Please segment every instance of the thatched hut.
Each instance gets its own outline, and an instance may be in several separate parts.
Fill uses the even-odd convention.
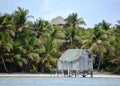
[[[52,18],[51,24],[54,25],[58,25],[62,27],[66,24],[66,21],[60,16],[57,17],[53,19]]]
[[[82,74],[84,78],[87,74],[91,74],[91,77],[93,77],[93,65],[94,55],[87,50],[85,49],[69,49],[66,51],[65,52],[59,59],[58,62],[58,70],[60,70],[63,74],[66,70],[67,72],[67,73],[70,77],[74,72],[75,76],[81,74]]]

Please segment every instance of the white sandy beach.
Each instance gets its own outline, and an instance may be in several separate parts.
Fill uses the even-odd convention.
[[[0,73],[0,77],[51,77],[49,78],[56,77],[64,77],[60,74],[37,74],[39,73],[35,74],[26,74],[22,73],[24,74],[18,73],[9,73],[11,74],[7,73]],[[120,78],[120,75],[113,74],[101,73],[97,73],[95,72],[93,76],[94,77],[107,77]],[[88,77],[90,77],[90,75],[85,76]],[[83,77],[81,75],[78,77]]]

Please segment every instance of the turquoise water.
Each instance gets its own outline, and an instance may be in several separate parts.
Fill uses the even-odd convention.
[[[120,86],[120,78],[44,78],[36,77],[38,78],[34,77],[0,77],[0,86]]]

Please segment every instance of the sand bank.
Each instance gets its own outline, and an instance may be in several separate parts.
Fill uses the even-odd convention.
[[[0,77],[52,77],[50,78],[55,77],[65,77],[61,74],[37,74],[39,73],[35,74],[27,74],[21,73],[23,74],[19,73],[9,73],[11,74],[7,73],[0,73]],[[111,74],[101,73],[94,73],[93,77],[107,77],[120,78],[120,75]],[[82,75],[79,75],[79,77],[82,77]],[[85,76],[88,77],[90,77],[90,75]]]

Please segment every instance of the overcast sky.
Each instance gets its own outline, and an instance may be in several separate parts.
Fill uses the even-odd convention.
[[[32,15],[36,18],[33,20],[40,18],[51,21],[51,19],[56,17],[57,16],[63,16],[61,17],[65,18],[70,14],[74,12],[76,12],[78,13],[78,17],[82,17],[85,21],[87,25],[87,27],[92,27],[96,24],[103,20],[103,19],[110,23],[115,24],[117,20],[120,20],[120,0],[0,0],[0,13],[4,14],[5,13],[11,13],[15,11],[13,10],[16,10],[18,6],[29,10],[29,15]]]

